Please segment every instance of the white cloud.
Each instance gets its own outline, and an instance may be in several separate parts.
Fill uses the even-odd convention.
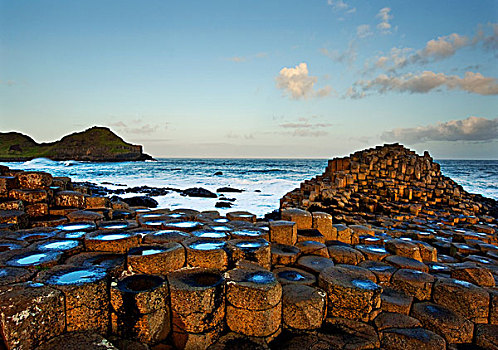
[[[480,29],[472,39],[467,36],[454,33],[429,40],[422,49],[417,50],[410,48],[392,48],[388,54],[378,57],[375,62],[366,65],[366,72],[376,69],[385,69],[391,72],[405,67],[410,64],[425,64],[445,59],[455,55],[457,51],[463,48],[476,46],[481,44],[484,49],[492,51],[498,50],[498,24],[493,23],[488,25],[492,30],[491,34],[486,35],[484,29]]]
[[[380,9],[376,17],[380,19],[381,21],[377,26],[377,27],[383,34],[387,34],[390,33],[391,29],[392,25],[391,27],[390,21],[393,17],[394,16],[390,14],[391,10],[391,9],[387,7]]]
[[[370,36],[374,34],[373,33],[370,28],[370,25],[366,24],[362,24],[364,25],[360,25],[357,27],[357,31],[356,36],[359,38],[365,38]]]
[[[333,8],[333,10],[339,12],[352,13],[356,12],[356,8],[352,7],[346,3],[342,0],[327,0],[327,4]]]
[[[490,141],[498,139],[498,118],[492,119],[488,119],[481,117],[472,116],[462,120],[454,120],[434,125],[421,126],[413,128],[399,128],[384,132],[381,136],[382,140],[389,142],[397,141],[409,144],[414,144],[429,141]]]
[[[307,64],[303,62],[296,66],[289,68],[285,67],[280,70],[279,74],[276,78],[276,86],[294,99],[299,99],[303,98],[305,99],[313,97],[323,97],[329,95],[332,89],[329,85],[315,91],[314,86],[318,79],[316,76],[310,76],[308,70]]]
[[[426,93],[436,88],[445,87],[449,90],[459,90],[482,95],[498,95],[498,84],[495,78],[485,77],[481,73],[466,72],[463,78],[453,75],[447,75],[443,73],[435,73],[431,71],[425,71],[417,75],[411,73],[400,76],[390,76],[383,74],[372,80],[360,81],[356,82],[346,93],[345,97],[356,98],[361,98],[366,96],[368,91],[374,91],[383,94],[389,91],[416,93]]]
[[[426,45],[424,49],[418,52],[418,55],[422,58],[427,58],[442,59],[454,55],[457,50],[470,44],[470,40],[466,36],[462,36],[456,33],[451,34],[446,36],[440,37],[435,40],[430,40]]]

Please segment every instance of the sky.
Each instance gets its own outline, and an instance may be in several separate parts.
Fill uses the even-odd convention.
[[[420,153],[427,149],[435,158],[498,159],[498,1],[428,0],[411,1],[317,0],[135,1],[0,0],[0,131],[18,131],[29,135],[39,142],[54,141],[71,132],[84,130],[95,125],[109,127],[127,141],[143,145],[146,152],[156,157],[331,158],[385,143],[399,142]]]

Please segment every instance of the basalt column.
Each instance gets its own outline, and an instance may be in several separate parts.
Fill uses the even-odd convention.
[[[130,338],[139,341],[143,343],[152,344],[162,341],[167,337],[171,329],[170,322],[170,318],[169,295],[168,286],[164,279],[158,276],[144,275],[139,274],[126,277],[118,281],[111,284],[110,296],[111,302],[111,318],[112,332],[124,338]]]
[[[168,274],[168,280],[170,288],[173,333],[172,336],[175,346],[180,349],[202,349],[206,348],[217,340],[223,330],[223,323],[225,315],[225,296],[224,279],[219,271],[199,268],[195,269],[187,269],[181,270]]]

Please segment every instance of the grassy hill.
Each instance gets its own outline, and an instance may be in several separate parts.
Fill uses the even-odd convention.
[[[135,161],[153,159],[148,155],[143,153],[142,146],[127,143],[109,129],[104,127],[93,127],[84,131],[71,134],[64,137],[58,141],[50,143],[38,143],[26,135],[16,132],[0,133],[0,161],[24,161],[39,157],[43,157],[55,160],[110,161]]]

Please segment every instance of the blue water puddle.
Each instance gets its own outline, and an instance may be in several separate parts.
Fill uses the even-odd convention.
[[[197,250],[211,250],[220,249],[224,247],[225,246],[225,242],[215,242],[211,241],[205,242],[207,241],[198,241],[190,244],[189,245],[190,248]]]
[[[275,277],[272,272],[266,271],[256,271],[258,272],[251,273],[246,279],[247,281],[252,282],[258,284],[267,284],[271,283],[275,281]]]

